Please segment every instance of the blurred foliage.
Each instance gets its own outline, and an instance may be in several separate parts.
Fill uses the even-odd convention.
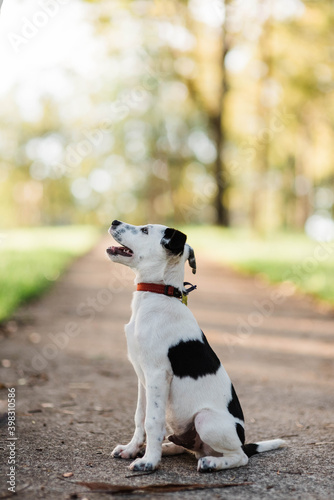
[[[224,206],[231,224],[248,226],[262,232],[282,227],[301,228],[313,212],[330,218],[333,213],[334,194],[333,147],[334,103],[333,99],[334,43],[334,5],[332,1],[270,0],[228,1],[124,0],[80,1],[97,43],[94,54],[99,68],[86,82],[73,68],[58,66],[57,71],[65,90],[57,98],[46,88],[39,93],[39,113],[23,113],[19,95],[26,82],[20,82],[0,101],[0,195],[1,199],[0,218],[2,226],[81,223],[108,224],[112,218],[123,218],[134,223],[163,222],[172,224],[221,222],[218,216],[219,205]]]
[[[282,296],[282,300],[287,300],[297,290],[308,293],[327,302],[334,304],[334,283],[332,278],[334,271],[334,246],[325,242],[318,242],[310,241],[305,234],[279,231],[268,234],[266,238],[256,235],[250,230],[239,228],[227,229],[219,227],[211,227],[185,226],[184,229],[188,236],[188,242],[197,250],[197,267],[200,268],[201,252],[217,263],[231,266],[238,271],[255,275],[258,287],[263,288],[268,282],[275,283],[281,283],[278,290]]]
[[[0,248],[0,322],[9,317],[20,304],[37,297],[50,286],[76,257],[83,254],[89,250],[97,240],[99,233],[95,228],[91,227],[69,226],[71,227],[48,227],[7,231],[1,234],[2,244]]]

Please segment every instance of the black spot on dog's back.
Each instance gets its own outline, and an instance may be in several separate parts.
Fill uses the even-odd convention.
[[[196,379],[203,376],[216,373],[220,366],[220,360],[210,346],[203,332],[202,333],[202,340],[197,340],[181,341],[176,345],[169,348],[168,355],[174,374],[181,378],[189,376],[190,377]]]
[[[236,430],[239,438],[242,444],[243,446],[245,442],[245,432],[243,426],[241,424],[237,423],[236,426]]]
[[[232,396],[230,402],[229,400],[228,409],[229,413],[234,417],[240,420],[244,421],[244,417],[242,409],[238,398],[233,385],[231,383],[231,392]]]

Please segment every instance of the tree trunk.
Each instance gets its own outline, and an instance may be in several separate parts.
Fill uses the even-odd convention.
[[[216,138],[217,157],[215,163],[214,172],[217,190],[215,199],[216,219],[216,225],[229,226],[229,212],[227,204],[227,199],[226,192],[227,190],[226,175],[223,158],[224,135],[224,131],[222,123],[222,113],[212,120],[212,122]]]
[[[225,66],[225,58],[229,48],[229,44],[228,37],[226,32],[227,18],[225,18],[225,23],[222,30],[221,47],[221,72],[222,72],[220,89],[218,97],[218,104],[216,116],[211,117],[211,125],[214,133],[217,155],[214,168],[214,172],[217,189],[215,202],[216,214],[216,225],[229,226],[230,222],[227,195],[227,174],[224,162],[224,147],[226,134],[225,127],[225,111],[226,97],[229,88],[227,74]]]
[[[270,165],[271,132],[270,128],[271,110],[271,104],[267,102],[264,93],[265,87],[273,76],[273,65],[271,43],[273,26],[272,26],[271,15],[264,24],[262,28],[262,33],[259,39],[259,53],[261,61],[267,66],[267,72],[259,81],[257,100],[259,126],[256,144],[257,144],[256,167],[259,177],[258,187],[254,190],[252,204],[252,225],[255,230],[260,233],[264,233],[268,230],[267,214],[267,210],[269,203],[270,190],[267,184]],[[259,5],[259,9],[263,8],[268,0],[262,0]]]

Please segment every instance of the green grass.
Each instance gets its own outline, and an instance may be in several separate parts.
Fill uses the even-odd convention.
[[[19,305],[40,295],[55,281],[76,257],[88,251],[97,240],[99,233],[97,229],[89,226],[65,226],[61,227],[45,227],[29,229],[19,229],[0,233],[0,321],[8,319]]]
[[[246,230],[228,229],[216,227],[190,227],[183,228],[188,236],[188,242],[196,250],[204,251],[210,258],[220,263],[225,263],[240,271],[257,275],[271,282],[279,282],[290,281],[300,290],[313,295],[323,300],[334,303],[334,243],[319,243],[311,240],[305,235],[301,233],[289,233],[279,232],[262,238]]]
[[[188,226],[182,229],[188,236],[188,242],[197,252],[201,252],[217,262],[229,265],[240,271],[257,275],[272,282],[291,281],[301,290],[314,295],[324,300],[334,303],[334,244],[321,244],[311,241],[304,234],[276,233],[263,239],[246,230],[226,229],[215,227],[196,227]],[[87,252],[97,240],[100,231],[89,226],[73,226],[69,227],[48,227],[0,232],[0,321],[8,319],[19,305],[42,294],[62,273],[76,257]]]

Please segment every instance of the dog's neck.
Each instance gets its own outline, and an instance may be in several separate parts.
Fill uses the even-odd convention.
[[[151,266],[147,269],[135,270],[136,277],[135,280],[135,284],[142,283],[150,283],[170,285],[181,290],[183,289],[184,275],[184,264],[179,262],[179,265],[172,265],[168,262],[169,263],[161,263],[156,266]]]

